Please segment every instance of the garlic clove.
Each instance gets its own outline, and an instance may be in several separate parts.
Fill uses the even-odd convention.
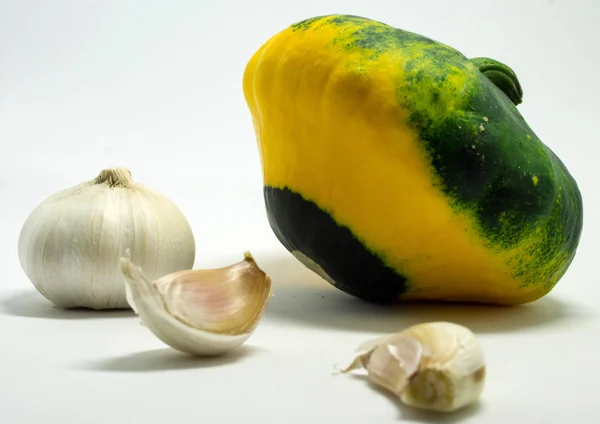
[[[346,373],[357,368],[366,368],[370,380],[375,384],[396,395],[404,404],[423,409],[449,412],[457,410],[475,402],[482,393],[485,377],[485,361],[482,347],[469,329],[454,323],[442,322],[432,322],[415,325],[399,332],[362,344],[363,352],[342,372]]]
[[[166,344],[180,351],[201,356],[222,354],[241,345],[249,338],[256,328],[270,299],[272,292],[271,278],[258,267],[251,254],[246,252],[242,261],[226,267],[214,269],[176,271],[152,282],[144,276],[140,268],[136,266],[127,258],[120,258],[120,267],[127,287],[126,291],[135,311],[144,325]]]
[[[483,391],[485,380],[486,366],[484,353],[482,347],[472,332],[467,328],[454,323],[442,322],[416,325],[407,330],[407,334],[412,336],[423,344],[428,353],[422,362],[418,371],[413,377],[410,384],[402,395],[401,399],[406,405],[441,411],[453,411],[464,407],[477,401]]]

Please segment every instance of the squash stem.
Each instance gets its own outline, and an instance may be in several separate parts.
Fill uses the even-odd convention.
[[[483,57],[471,58],[470,62],[474,64],[484,76],[485,76],[505,94],[516,106],[523,102],[523,91],[516,74],[511,68],[504,64],[493,59]]]

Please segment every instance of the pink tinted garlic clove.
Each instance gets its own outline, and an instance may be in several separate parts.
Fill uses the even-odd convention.
[[[124,277],[128,296],[141,321],[163,342],[178,350],[197,355],[216,355],[224,353],[244,343],[256,329],[272,293],[272,285],[270,277],[259,268],[251,254],[246,252],[242,261],[223,268],[211,269],[183,270],[166,275],[152,282],[127,258],[120,258],[121,271]]]

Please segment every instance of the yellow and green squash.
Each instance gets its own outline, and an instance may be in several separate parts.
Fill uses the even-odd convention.
[[[295,24],[273,36],[252,56],[244,72],[243,89],[252,116],[261,159],[267,215],[272,229],[282,244],[305,264],[335,286],[352,295],[375,303],[422,299],[427,300],[480,302],[511,305],[533,301],[547,294],[563,276],[575,256],[582,229],[583,205],[577,183],[559,158],[541,142],[517,109],[523,94],[515,73],[506,65],[487,58],[468,59],[458,51],[440,42],[378,22],[355,16],[335,15],[312,18]]]

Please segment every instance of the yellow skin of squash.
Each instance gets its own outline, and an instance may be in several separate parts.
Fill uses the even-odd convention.
[[[480,233],[477,222],[469,209],[457,212],[449,198],[440,188],[429,158],[421,148],[417,131],[405,124],[410,112],[399,104],[396,93],[406,62],[416,52],[398,50],[382,52],[375,61],[362,60],[362,49],[344,49],[339,46],[351,42],[352,25],[364,25],[348,23],[342,32],[339,25],[327,24],[324,17],[318,30],[299,32],[291,26],[268,40],[249,60],[243,78],[243,90],[252,117],[262,165],[265,186],[291,189],[316,204],[338,223],[349,228],[369,248],[374,249],[384,262],[407,277],[409,288],[399,300],[430,300],[487,302],[496,304],[513,305],[530,302],[544,296],[560,278],[569,264],[563,256],[548,262],[546,267],[559,269],[539,284],[524,284],[510,264],[516,259],[526,261],[537,242],[535,232],[509,249],[495,248]],[[468,74],[455,72],[445,83],[459,90],[467,84]],[[532,184],[538,183],[533,175]]]

